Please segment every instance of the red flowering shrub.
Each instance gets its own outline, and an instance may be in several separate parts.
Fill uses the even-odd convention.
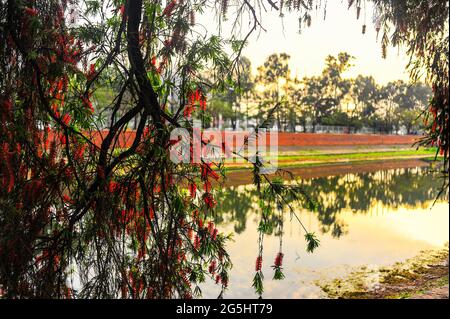
[[[59,298],[97,297],[146,298],[192,297],[202,275],[209,273],[213,281],[219,273],[224,279],[231,264],[223,245],[227,238],[209,222],[215,202],[212,187],[197,202],[197,183],[220,179],[210,163],[202,173],[201,165],[182,166],[172,163],[166,150],[180,141],[168,139],[170,130],[185,123],[160,105],[175,88],[169,81],[163,86],[163,72],[171,72],[174,67],[187,68],[170,62],[175,51],[181,50],[185,34],[176,23],[177,1],[170,2],[158,19],[164,19],[173,31],[166,48],[158,46],[145,34],[135,33],[140,23],[151,29],[150,21],[139,22],[144,13],[142,1],[127,2],[116,9],[120,14],[119,23],[99,38],[89,30],[90,26],[81,24],[69,28],[66,22],[67,12],[75,10],[65,1],[52,0],[47,2],[13,1],[0,4],[2,34],[0,38],[2,85],[0,100],[0,253],[0,285],[3,296]],[[206,97],[194,80],[196,71],[192,69],[182,77],[189,85],[181,90],[181,99],[190,101],[188,106],[183,105],[178,113],[206,112]],[[131,144],[122,140],[126,124],[137,119],[137,131]],[[102,109],[110,102],[112,118],[106,129],[100,129]],[[114,88],[120,92],[103,105],[99,103],[99,91]],[[115,39],[117,46],[106,50],[102,45],[107,38]],[[124,58],[130,60],[132,66],[128,71],[117,67]],[[68,278],[80,279],[81,286],[70,286]],[[210,266],[203,267],[200,258],[211,259]],[[223,291],[228,284],[225,279],[217,281]],[[142,58],[144,50],[152,52],[150,60]],[[109,20],[99,22],[107,29]],[[90,12],[79,13],[90,19]],[[141,77],[148,72],[154,72],[148,77]],[[146,6],[157,7],[149,2]]]
[[[188,298],[200,296],[198,286],[206,275],[220,285],[220,296],[228,286],[231,262],[224,246],[229,237],[221,233],[211,222],[216,201],[213,186],[221,180],[223,163],[178,164],[171,161],[168,148],[179,142],[170,139],[170,132],[175,128],[193,130],[190,120],[195,117],[203,122],[207,118],[207,94],[235,85],[236,65],[245,42],[232,37],[228,42],[217,36],[199,36],[192,28],[195,24],[194,11],[203,10],[204,1],[169,1],[163,9],[159,2],[143,0],[114,1],[115,7],[110,13],[100,12],[101,1],[53,1],[12,0],[0,2],[0,229],[0,296],[10,298]],[[268,227],[267,220],[282,204],[282,199],[287,196],[304,200],[311,209],[314,205],[299,189],[274,182],[260,172],[261,161],[253,162],[254,183],[260,196],[261,219],[258,242],[259,248],[253,284],[258,295],[263,293],[262,253],[263,237]],[[432,103],[431,141],[437,141],[444,155],[448,157],[448,77],[442,83],[435,79],[435,97]],[[260,25],[254,8],[246,1],[237,17],[248,12],[254,21],[252,32]],[[318,247],[314,235],[307,233],[308,252]],[[281,279],[282,252],[275,261],[276,279]],[[226,15],[230,2],[223,1],[216,8]],[[295,1],[285,5],[299,11]],[[82,8],[78,22],[73,12]],[[205,74],[212,75],[207,84],[203,78]],[[136,130],[130,135],[127,131],[133,124]],[[81,284],[72,286],[74,277]],[[212,8],[215,2],[207,1]]]

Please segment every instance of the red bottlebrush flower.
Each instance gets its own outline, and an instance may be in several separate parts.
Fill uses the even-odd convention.
[[[284,254],[280,252],[281,253],[278,253],[275,259],[274,264],[276,267],[280,267],[282,266],[283,258]]]
[[[63,81],[61,80],[59,80],[57,86],[57,88],[58,92],[62,91],[63,87]]]
[[[87,76],[88,80],[92,80],[92,79],[96,73],[95,66],[95,65],[93,62],[91,65],[90,63],[89,72],[88,70]]]
[[[209,221],[208,224],[208,231],[212,236],[213,230],[214,232],[214,223],[211,221]]]
[[[192,229],[192,228],[189,227],[188,229],[187,236],[189,239],[190,240],[192,240],[192,237],[194,233]]]
[[[145,127],[144,131],[143,132],[143,138],[146,138],[150,133],[150,129],[149,127]]]
[[[196,193],[197,187],[195,183],[190,183],[189,186],[189,192],[192,199],[195,199],[196,195]]]
[[[41,255],[37,256],[36,256],[35,260],[35,264],[39,264],[43,261],[48,258],[48,250],[45,249]]]
[[[204,183],[204,188],[205,192],[209,193],[211,190],[211,184],[207,179]]]
[[[149,210],[150,219],[153,220],[154,220],[155,216],[155,215],[154,211],[152,207],[150,207]]]
[[[198,235],[195,235],[194,240],[194,244],[193,242],[194,249],[198,250],[200,247],[200,239]]]
[[[156,66],[156,58],[154,55],[151,60],[151,64],[154,66]]]
[[[190,239],[188,240],[192,240],[193,232],[192,228],[189,228],[187,232],[187,237]]]
[[[119,9],[119,11],[122,17],[124,14],[125,10],[125,6],[123,5],[121,5]]]
[[[190,104],[188,104],[185,108],[183,112],[184,117],[190,117],[194,109],[192,105]]]
[[[26,14],[30,15],[31,16],[36,16],[38,13],[37,9],[33,8],[26,7],[24,10]]]
[[[207,180],[208,178],[208,169],[210,169],[210,164],[204,163],[202,163],[201,168],[201,177],[203,180]]]
[[[437,126],[437,122],[434,122],[431,130],[433,133],[436,131]]]
[[[62,198],[65,203],[69,204],[73,204],[75,202],[66,194],[64,194]]]
[[[212,235],[212,239],[215,240],[217,239],[218,231],[219,230],[215,228],[213,231]]]
[[[204,197],[204,201],[207,206],[207,207],[211,209],[215,207],[217,203],[215,199],[213,197],[211,193],[205,193]]]
[[[53,103],[51,107],[52,111],[56,114],[58,111],[58,107],[56,103]]]
[[[89,109],[91,112],[92,114],[94,111],[94,107],[93,109],[92,103],[89,98],[87,98],[83,96],[81,97],[83,104],[83,106]]]
[[[197,89],[195,92],[195,101],[200,101],[200,95],[201,97],[200,92],[198,89]]]
[[[65,145],[67,142],[66,136],[63,134],[60,135],[60,140],[61,144]]]
[[[258,256],[255,263],[255,271],[261,271],[262,267],[262,256]]]
[[[181,278],[185,285],[191,287],[191,283],[188,279],[185,272],[182,269],[180,276],[181,274]]]
[[[119,220],[122,223],[126,223],[127,221],[127,213],[125,209],[122,209],[120,213]]]
[[[139,247],[138,252],[137,259],[140,260],[144,259],[147,253],[146,252],[146,248],[144,247],[140,248]]]
[[[209,176],[216,180],[220,179],[219,178],[219,176],[211,167],[211,163],[202,163],[201,170],[201,175],[203,180],[207,180]]]
[[[72,117],[68,114],[65,114],[61,119],[61,120],[66,126],[69,125],[71,118]]]
[[[113,181],[110,181],[108,185],[108,189],[110,193],[115,193],[118,189],[118,183]]]
[[[164,16],[165,16],[169,17],[172,13],[177,3],[177,2],[178,1],[174,0],[172,1],[167,5],[162,14]]]
[[[433,115],[435,119],[437,115],[437,109],[432,106],[430,106],[430,111]]]
[[[75,159],[79,160],[82,159],[83,156],[85,151],[85,147],[87,146],[83,145],[80,145],[82,146],[77,145],[74,156],[75,158]]]
[[[214,274],[216,270],[216,260],[214,260],[210,263],[209,268],[209,270],[208,268],[210,274]]]
[[[192,93],[188,96],[188,101],[190,105],[191,105],[195,104],[196,100],[195,102],[195,95],[196,94]]]
[[[218,284],[221,280],[221,276],[219,275],[217,275],[215,279],[215,283]]]
[[[207,103],[206,98],[202,97],[200,101],[199,100],[201,110],[205,111],[207,106]]]

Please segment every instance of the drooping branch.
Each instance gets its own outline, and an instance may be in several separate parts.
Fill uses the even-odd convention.
[[[151,115],[155,125],[158,129],[162,129],[162,124],[160,112],[160,108],[158,100],[158,96],[154,90],[147,76],[144,64],[143,56],[139,44],[139,30],[142,12],[142,0],[126,1],[126,12],[128,15],[127,38],[128,44],[128,55],[131,66],[140,90],[139,93],[139,98],[147,111]]]

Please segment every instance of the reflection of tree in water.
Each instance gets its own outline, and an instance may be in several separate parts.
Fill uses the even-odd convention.
[[[246,230],[247,217],[256,212],[257,206],[254,201],[258,200],[258,196],[255,188],[251,185],[246,186],[232,187],[220,189],[216,192],[218,198],[223,198],[223,200],[217,204],[216,214],[214,218],[217,224],[222,224],[234,223],[234,231],[239,234]],[[270,233],[279,236],[279,231],[276,227],[282,221],[277,214],[272,214],[266,222]]]
[[[435,198],[440,189],[436,178],[428,168],[410,168],[408,169],[395,169],[372,172],[341,175],[300,180],[300,183],[307,194],[308,194],[319,203],[318,218],[323,233],[330,233],[334,237],[339,237],[346,233],[346,225],[341,216],[342,211],[349,210],[355,213],[365,214],[381,207],[396,211],[400,206],[414,209],[428,207]],[[234,223],[234,229],[236,233],[242,233],[245,229],[247,217],[253,213],[255,207],[252,203],[256,200],[256,191],[253,187],[233,187],[221,190],[218,196],[223,198],[219,208],[218,206],[216,219],[217,223]],[[274,215],[273,221],[274,230],[280,219]]]
[[[248,188],[240,189],[233,187],[221,189],[217,191],[217,198],[222,198],[223,200],[218,202],[215,219],[216,223],[221,224],[232,222],[234,223],[234,231],[239,234],[244,231],[246,226],[247,214],[252,211],[252,204],[253,200],[257,200],[255,191]]]

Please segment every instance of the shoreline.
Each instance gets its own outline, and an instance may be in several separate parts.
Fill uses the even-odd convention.
[[[346,277],[342,278],[337,278],[328,282],[315,282],[327,295],[331,299],[449,299],[449,271],[448,264],[449,252],[448,247],[429,251],[423,251],[418,255],[403,262],[399,262],[387,267],[371,267],[363,266]]]
[[[315,165],[294,166],[286,168],[296,177],[299,178],[315,178],[335,175],[339,175],[353,173],[371,172],[386,169],[426,167],[434,164],[423,158],[404,158],[402,159],[380,159],[368,161],[348,162],[319,164]],[[237,170],[228,170],[224,184],[225,187],[233,186],[245,185],[253,183],[252,178],[251,170],[247,169],[241,169]]]
[[[384,151],[362,152],[328,153],[310,154],[284,155],[282,154],[277,157],[277,168],[295,168],[321,166],[326,166],[336,164],[344,164],[363,163],[377,161],[385,161],[414,159],[418,159],[429,162],[434,162],[434,157],[437,152],[433,149],[423,149],[419,150],[394,150]],[[247,163],[235,163],[225,162],[225,166],[228,172],[245,171],[253,167]],[[441,158],[439,156],[436,162]]]

